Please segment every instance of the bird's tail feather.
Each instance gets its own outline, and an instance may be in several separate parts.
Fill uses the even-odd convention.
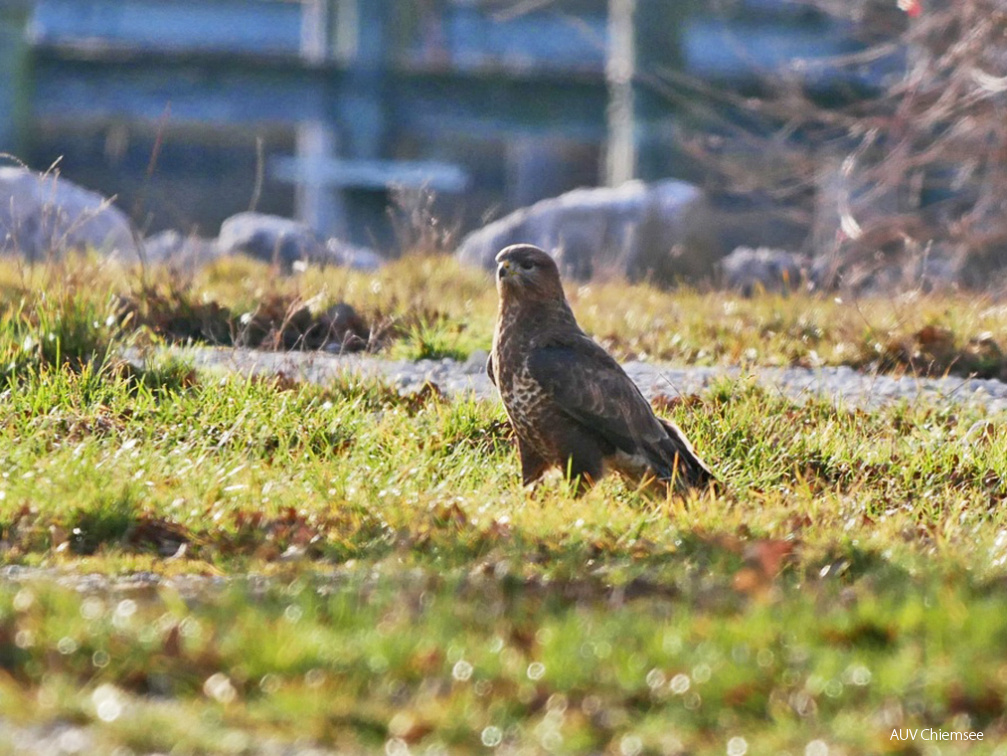
[[[719,482],[710,468],[697,454],[681,430],[673,422],[658,418],[668,436],[659,443],[663,465],[660,466],[668,468],[667,482],[676,481],[677,486],[703,488]]]

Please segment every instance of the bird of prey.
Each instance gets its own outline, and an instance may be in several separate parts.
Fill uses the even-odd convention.
[[[663,490],[707,486],[717,481],[710,469],[697,455],[681,430],[670,422],[656,416],[649,403],[617,362],[580,329],[564,294],[556,264],[546,252],[527,243],[505,247],[496,257],[499,308],[487,372],[499,392],[516,435],[524,485],[533,486],[549,468],[557,467],[575,483],[580,495],[612,470],[639,485],[655,484]]]

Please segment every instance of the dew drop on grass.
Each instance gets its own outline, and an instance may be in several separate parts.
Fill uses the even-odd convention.
[[[119,718],[123,710],[123,705],[121,693],[115,686],[107,684],[103,684],[96,689],[92,694],[92,698],[98,718],[105,722],[112,722]]]
[[[467,681],[471,678],[473,671],[473,667],[470,663],[463,659],[456,662],[452,670],[452,677],[456,680],[463,682]]]
[[[646,677],[646,682],[651,689],[656,689],[661,687],[666,683],[666,678],[664,674],[661,670],[654,668],[649,671]]]
[[[757,655],[757,663],[762,668],[766,668],[771,667],[775,660],[775,654],[769,649],[764,648],[759,651]]]
[[[692,678],[696,683],[703,683],[709,681],[712,671],[708,664],[699,664],[693,669]]]
[[[842,679],[844,683],[859,686],[866,686],[871,682],[872,676],[871,672],[866,666],[859,664],[853,664],[842,674]]]
[[[748,745],[746,740],[743,737],[737,736],[730,739],[727,744],[727,751],[728,756],[744,756],[748,751]]]
[[[78,648],[78,644],[72,637],[64,636],[57,642],[57,649],[60,654],[65,655],[73,654]]]
[[[805,749],[805,756],[828,756],[829,752],[828,745],[822,740],[816,740],[809,742]]]
[[[31,607],[35,599],[34,595],[28,588],[22,588],[15,596],[12,603],[14,610],[18,612],[25,612]]]
[[[581,709],[586,716],[593,716],[601,710],[602,706],[601,699],[593,695],[588,695],[583,700],[581,704]]]
[[[493,726],[489,726],[484,728],[481,734],[481,740],[484,746],[494,748],[501,744],[503,737],[503,732],[499,727]]]
[[[535,681],[539,680],[544,676],[546,669],[545,665],[540,662],[532,662],[527,669],[527,675],[529,679]]]
[[[625,735],[620,742],[620,752],[621,756],[637,756],[643,751],[643,743],[640,737],[635,735]]]
[[[21,649],[27,649],[33,647],[35,644],[35,635],[32,630],[22,629],[17,632],[15,636],[15,645]]]
[[[672,692],[678,695],[684,695],[689,689],[691,685],[690,678],[681,672],[673,677],[669,685]]]
[[[233,702],[237,696],[237,692],[227,675],[220,673],[215,673],[206,680],[203,686],[203,690],[206,695],[221,703],[225,704]]]
[[[563,745],[563,737],[561,733],[554,729],[550,729],[542,734],[540,741],[544,749],[550,752],[559,751]]]
[[[104,668],[109,664],[110,660],[109,654],[102,650],[96,650],[92,656],[92,663],[95,668]]]

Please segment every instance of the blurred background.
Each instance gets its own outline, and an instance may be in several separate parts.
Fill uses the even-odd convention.
[[[40,171],[58,162],[63,177],[116,198],[144,235],[170,228],[212,237],[226,217],[247,209],[301,219],[320,233],[386,251],[395,250],[395,218],[388,208],[410,192],[424,192],[436,215],[463,233],[517,208],[580,186],[616,186],[629,179],[679,178],[702,188],[717,212],[718,242],[725,253],[740,244],[777,246],[812,254],[856,241],[864,254],[929,244],[943,228],[940,240],[994,258],[1002,247],[991,219],[1000,216],[1001,130],[989,116],[1002,104],[1002,10],[994,0],[921,4],[913,0],[439,0],[0,0],[0,148]],[[986,199],[964,188],[987,186]],[[984,242],[972,233],[986,222]]]

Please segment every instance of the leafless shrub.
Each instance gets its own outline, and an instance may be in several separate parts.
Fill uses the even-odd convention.
[[[701,126],[685,136],[682,148],[714,176],[715,189],[762,193],[809,230],[807,249],[818,258],[832,258],[839,273],[855,268],[913,262],[920,269],[923,255],[958,266],[958,277],[968,283],[986,283],[1007,264],[1007,51],[1007,9],[1001,0],[802,0],[809,9],[844,21],[863,45],[855,52],[825,59],[793,60],[785,70],[764,77],[753,92],[725,92],[668,71],[660,72],[656,86],[698,116]]]
[[[393,232],[400,254],[417,254],[421,255],[442,254],[453,250],[459,227],[459,223],[447,223],[442,220],[436,209],[436,193],[428,187],[414,187],[396,186],[391,189],[391,205],[389,211]]]

